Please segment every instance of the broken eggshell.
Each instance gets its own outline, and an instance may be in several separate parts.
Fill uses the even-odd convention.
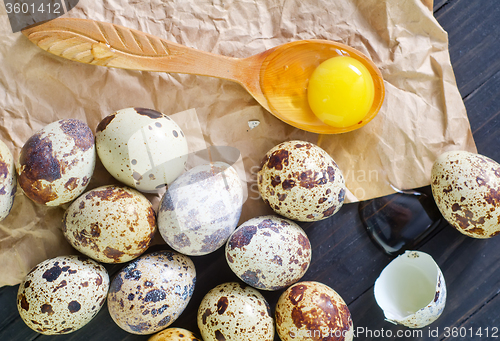
[[[3,141],[0,141],[0,221],[6,218],[10,212],[13,205],[15,195],[17,187],[16,173],[12,154],[8,148]]]
[[[238,224],[243,204],[243,188],[238,174],[234,168],[223,162],[213,162],[213,163],[196,166],[183,174],[170,185],[162,198],[158,215],[158,228],[163,238],[170,247],[177,251],[187,255],[198,256],[210,253],[220,248],[227,240]]]
[[[140,191],[154,192],[175,180],[184,170],[188,153],[188,144],[183,132],[176,122],[167,116],[155,110],[142,108],[126,108],[104,118],[99,124],[96,130],[96,146],[99,157],[107,171],[117,180]]]
[[[263,199],[276,213],[291,219],[301,221],[316,221],[328,218],[337,212],[343,204],[346,190],[344,178],[339,168],[331,156],[321,148],[311,143],[303,141],[288,141],[280,144],[269,150],[263,159],[258,174],[258,188]]]
[[[374,290],[375,298],[377,303],[383,311],[387,321],[413,328],[422,328],[432,323],[441,315],[445,306],[447,293],[444,277],[440,269],[431,256],[423,252],[417,251],[407,251],[399,256],[386,266],[375,283]]]
[[[17,167],[18,181],[26,196],[37,203],[49,206],[58,206],[73,200],[85,190],[94,171],[96,156],[94,141],[94,136],[90,128],[82,121],[75,119],[64,119],[49,124],[30,137],[21,149]]]
[[[476,238],[490,238],[500,233],[500,164],[485,156],[465,151],[451,151],[444,153],[438,157],[433,166],[431,174],[431,184],[433,196],[440,211],[449,224],[465,235]]]

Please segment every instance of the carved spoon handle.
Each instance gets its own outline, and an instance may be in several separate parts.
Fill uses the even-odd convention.
[[[39,25],[32,26],[23,30],[23,34],[41,48],[51,53],[74,61],[103,66],[135,70],[186,73],[227,79],[240,83],[236,72],[243,60],[223,56],[201,51],[168,41],[140,31],[117,25],[86,19],[58,18]]]

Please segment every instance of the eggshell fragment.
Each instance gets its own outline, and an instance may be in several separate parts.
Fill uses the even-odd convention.
[[[190,331],[182,328],[168,328],[163,330],[149,338],[148,341],[202,341],[200,338]]]
[[[175,250],[187,255],[204,255],[212,252],[223,246],[238,224],[243,204],[243,189],[238,174],[234,168],[223,162],[216,162],[209,164],[199,165],[184,173],[169,186],[161,201],[158,216],[158,228],[165,242]]]
[[[120,271],[112,281],[108,297],[108,307],[110,315],[118,326],[128,332],[135,334],[152,334],[166,328],[176,320],[184,310],[192,296],[196,280],[196,274],[194,265],[188,257],[173,251],[160,251],[142,256],[132,262]]]
[[[96,154],[94,144],[94,136],[91,130],[84,122],[74,119],[62,119],[46,126],[29,138],[21,150],[17,169],[19,185],[27,196],[35,202],[49,206],[58,206],[73,200],[85,190],[93,173],[96,159]]]
[[[399,256],[386,266],[375,283],[374,292],[377,303],[384,312],[386,319],[390,322],[404,325],[411,328],[422,328],[434,322],[442,313],[445,307],[447,292],[443,274],[431,256],[423,252],[417,251],[408,251]]]
[[[155,110],[143,108],[126,108],[104,118],[99,124],[96,130],[96,144],[98,155],[108,172],[119,181],[140,191],[153,192],[169,184],[183,172],[187,160],[188,148],[186,137],[180,127],[169,117]]]
[[[449,224],[465,235],[476,238],[487,238],[492,237],[500,233],[500,164],[485,156],[464,151],[452,151],[441,154],[433,165],[431,176],[431,184],[433,196],[440,211]]]
[[[260,292],[251,287],[233,282],[218,285],[207,293],[204,297],[198,309],[197,321],[202,337],[204,341],[234,341],[238,340],[255,341],[272,341],[274,336],[274,324],[270,312],[269,305]]]
[[[17,299],[17,304],[20,315],[24,322],[32,329],[46,335],[68,334],[77,330],[85,325],[95,317],[105,302],[109,286],[109,279],[106,269],[101,265],[85,257],[77,256],[61,256],[41,262],[29,272],[19,287]]]
[[[308,238],[302,228],[292,221],[276,216],[261,216],[249,220],[238,227],[228,240],[226,247],[226,259],[232,271],[244,282],[256,288],[266,290],[277,290],[295,283],[304,275],[308,268],[311,260],[311,246]]]
[[[302,141],[288,141],[280,144],[268,151],[262,162],[258,175],[258,187],[263,200],[277,213],[290,219],[301,221],[317,221],[330,217],[338,211],[344,202],[345,190],[345,184],[343,176],[337,165],[329,154],[319,147],[311,143]]]
[[[144,195],[137,191],[123,186],[108,185],[96,188],[83,194],[72,203],[66,211],[63,217],[63,233],[68,241],[75,249],[96,260],[106,263],[120,263],[129,261],[139,256],[147,250],[153,238],[156,228],[156,222],[155,213],[150,202]]]
[[[13,205],[15,195],[17,188],[17,183],[14,164],[13,157],[10,151],[3,141],[0,141],[0,221],[6,218],[10,212]]]
[[[276,320],[276,328],[279,336],[282,341],[321,340],[328,340],[349,341],[353,339],[353,325],[350,312],[344,301],[338,293],[326,285],[318,282],[305,281],[297,283],[288,288],[280,297],[276,306],[275,316]]]

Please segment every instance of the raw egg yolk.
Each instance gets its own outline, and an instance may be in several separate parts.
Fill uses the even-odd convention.
[[[338,56],[327,60],[322,63],[315,69],[310,78],[307,92],[309,105],[314,114],[322,121],[326,124],[335,127],[342,128],[351,126],[360,123],[370,110],[374,99],[374,83],[369,71],[361,62],[351,57],[345,56]]]

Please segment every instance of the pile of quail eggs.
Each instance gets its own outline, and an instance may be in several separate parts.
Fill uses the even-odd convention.
[[[127,108],[105,117],[96,128],[96,135],[84,122],[74,119],[63,119],[48,125],[30,137],[21,150],[16,164],[6,145],[0,142],[0,220],[9,214],[18,182],[26,196],[38,204],[52,206],[68,205],[61,226],[67,240],[82,255],[58,257],[44,261],[33,268],[20,285],[17,300],[19,313],[29,328],[44,334],[66,334],[81,328],[95,316],[107,300],[109,313],[119,327],[133,334],[156,334],[149,340],[201,340],[190,331],[168,327],[181,315],[191,298],[196,284],[196,268],[189,257],[209,254],[225,245],[225,257],[230,268],[241,281],[224,283],[207,292],[199,307],[197,321],[203,341],[274,339],[275,330],[283,341],[310,338],[307,329],[328,330],[338,336],[337,340],[353,340],[353,323],[347,305],[333,289],[321,283],[300,281],[310,265],[312,248],[306,233],[295,221],[305,222],[326,219],[336,213],[343,205],[346,189],[342,173],[330,155],[314,144],[303,141],[286,141],[272,148],[263,158],[257,178],[260,195],[276,214],[254,217],[238,226],[244,199],[242,183],[233,167],[225,162],[209,162],[185,171],[188,154],[187,138],[181,128],[169,117],[151,109]],[[469,236],[484,238],[498,234],[500,195],[500,164],[479,155],[461,152],[446,153],[437,160],[432,172],[432,188],[438,207],[451,224]],[[121,185],[107,185],[86,191],[98,157],[106,169]],[[273,319],[269,305],[259,290],[276,290],[285,289],[278,301]],[[145,253],[157,231],[172,250]],[[100,263],[127,263],[111,281],[106,270]],[[157,213],[144,193],[157,193],[164,190]],[[477,204],[479,200],[486,202],[483,206]]]

